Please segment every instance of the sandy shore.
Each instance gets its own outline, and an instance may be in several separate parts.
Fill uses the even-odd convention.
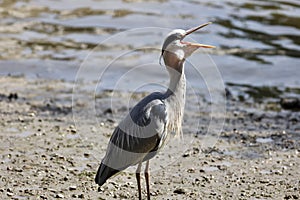
[[[99,162],[105,151],[110,134],[120,119],[127,111],[122,100],[128,93],[116,93],[113,99],[114,105],[118,105],[114,110],[110,109],[111,97],[111,91],[106,91],[96,95],[95,119],[90,118],[86,111],[90,105],[81,99],[92,94],[82,86],[79,98],[74,103],[76,113],[72,113],[72,102],[73,84],[64,81],[44,80],[29,80],[22,77],[1,77],[0,104],[1,115],[0,128],[0,153],[1,157],[0,174],[0,199],[45,199],[62,198],[69,199],[73,198],[90,199],[137,199],[137,190],[135,177],[132,173],[125,172],[109,180],[98,192],[98,186],[94,182],[94,178]],[[227,111],[226,122],[215,146],[203,149],[201,144],[205,139],[205,127],[207,123],[206,111],[207,102],[203,100],[200,111],[188,111],[185,116],[184,131],[188,144],[183,148],[175,148],[170,145],[169,155],[163,152],[157,159],[166,160],[160,167],[158,162],[153,161],[151,175],[151,190],[153,199],[300,199],[300,194],[300,138],[300,112],[279,109],[270,109],[270,103],[251,103],[233,98],[229,98],[227,104]],[[200,131],[193,128],[194,119],[200,120]],[[138,99],[145,94],[136,94],[134,99]]]

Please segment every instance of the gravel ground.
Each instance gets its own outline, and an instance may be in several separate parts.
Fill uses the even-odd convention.
[[[87,111],[93,106],[87,101],[81,100],[93,94],[83,86],[78,88],[72,111],[72,104],[73,84],[69,82],[37,79],[29,80],[23,77],[1,77],[0,104],[0,156],[2,157],[0,167],[0,199],[52,199],[56,198],[73,199],[137,199],[137,188],[133,168],[112,178],[100,189],[94,182],[94,177],[100,161],[105,151],[110,134],[120,119],[128,111],[123,100],[131,94],[121,92],[103,91],[96,95],[95,118],[91,118],[93,113]],[[200,111],[195,112],[196,108],[188,110],[185,115],[184,126],[184,140],[171,142],[162,153],[151,162],[151,183],[152,199],[300,199],[300,152],[300,112],[280,109],[279,101],[246,101],[228,94],[226,120],[221,134],[217,136],[207,136],[205,132],[208,122],[208,102],[202,99]],[[204,142],[210,138],[218,139],[214,146],[202,148]],[[133,103],[146,94],[141,93],[133,95]],[[113,110],[109,106],[111,102],[117,106]],[[200,122],[199,128],[192,124],[196,121]],[[197,104],[189,103],[187,107],[192,108]],[[142,195],[146,196],[144,186]],[[141,184],[145,185],[144,178]]]

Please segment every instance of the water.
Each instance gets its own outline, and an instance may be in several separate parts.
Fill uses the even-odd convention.
[[[105,0],[70,1],[66,0],[29,0],[25,1],[5,0],[0,0],[0,72],[3,77],[9,74],[18,75],[24,75],[31,78],[38,77],[71,80],[75,80],[77,71],[91,50],[104,40],[110,37],[135,28],[154,27],[161,27],[151,32],[136,32],[123,38],[117,37],[108,44],[98,46],[85,64],[88,65],[82,77],[83,81],[98,81],[101,71],[105,68],[104,64],[122,52],[131,52],[126,56],[121,58],[112,64],[112,70],[102,79],[99,87],[113,89],[119,78],[134,66],[144,64],[149,65],[141,70],[134,70],[121,89],[129,89],[136,85],[135,81],[143,82],[147,78],[155,83],[165,83],[166,74],[158,64],[159,52],[166,30],[178,28],[186,29],[212,20],[213,24],[203,30],[193,34],[192,38],[198,42],[214,45],[219,48],[208,52],[214,62],[220,71],[225,83],[250,85],[255,86],[270,86],[299,88],[300,66],[300,2],[295,0],[243,0],[239,1],[233,0],[216,1],[208,0],[179,1],[157,0],[148,1],[136,0],[111,1]],[[205,81],[191,78],[193,73],[187,70],[189,80],[195,85],[203,85]],[[201,59],[204,54],[200,51],[194,56]],[[141,46],[146,46],[150,49],[135,50]]]

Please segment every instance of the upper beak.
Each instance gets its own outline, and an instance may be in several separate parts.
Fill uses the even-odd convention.
[[[188,35],[208,25],[212,23],[213,22],[210,22],[203,24],[196,27],[190,29],[186,31],[187,32],[183,35],[182,39]],[[189,42],[181,41],[181,43],[187,44],[187,45],[195,47],[210,48],[215,48],[215,46],[203,44]]]

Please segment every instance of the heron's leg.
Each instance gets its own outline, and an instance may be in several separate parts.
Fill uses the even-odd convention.
[[[150,188],[149,179],[150,175],[149,170],[149,159],[146,163],[145,169],[145,173],[144,171],[145,175],[146,184],[147,192],[147,199],[150,200]]]
[[[137,183],[138,187],[139,199],[140,200],[142,199],[141,194],[141,185],[140,178],[141,164],[143,163],[139,163],[137,168],[136,171],[136,175]]]

